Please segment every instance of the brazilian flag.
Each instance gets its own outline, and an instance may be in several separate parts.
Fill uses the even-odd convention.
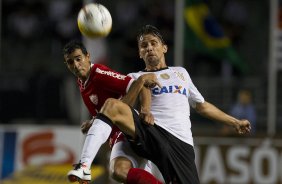
[[[236,68],[243,73],[247,72],[248,68],[245,62],[241,59],[232,46],[229,38],[225,36],[223,31],[219,24],[217,23],[215,19],[211,14],[207,5],[203,0],[185,0],[184,18],[186,25],[186,36],[185,47],[192,49],[196,52],[208,54],[215,58],[222,60],[226,60],[230,62]]]

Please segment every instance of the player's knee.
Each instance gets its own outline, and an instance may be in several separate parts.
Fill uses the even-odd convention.
[[[100,112],[104,114],[110,118],[112,119],[116,116],[118,115],[120,103],[122,103],[121,101],[113,98],[108,98],[105,102]]]
[[[127,175],[129,171],[132,167],[132,165],[130,161],[125,159],[117,159],[114,164],[113,169],[112,169],[110,174],[113,179],[119,182],[126,182],[127,176]]]
[[[127,172],[128,174],[129,169],[125,168],[115,168],[112,174],[111,175],[113,179],[119,182],[126,182],[127,176]]]

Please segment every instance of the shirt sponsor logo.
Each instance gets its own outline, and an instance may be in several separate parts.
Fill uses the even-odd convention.
[[[175,85],[171,85],[169,86],[162,86],[162,88],[158,88],[158,87],[152,89],[152,94],[157,95],[159,95],[165,93],[177,93],[187,96],[187,92],[186,88],[185,88],[181,86]]]
[[[125,80],[126,76],[121,74],[120,74],[110,71],[108,71],[102,70],[98,68],[97,67],[96,72],[101,74],[110,76],[121,80]]]

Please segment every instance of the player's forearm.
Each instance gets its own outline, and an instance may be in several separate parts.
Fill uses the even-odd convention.
[[[131,106],[135,106],[134,105],[140,92],[143,87],[144,83],[144,79],[143,81],[142,78],[138,78],[138,79],[134,81],[130,87],[129,91],[128,92],[122,99],[123,102]]]
[[[144,112],[149,112],[151,108],[151,92],[149,88],[147,88],[143,87],[140,93],[139,97],[141,106],[140,110]]]
[[[238,120],[235,118],[225,113],[213,105],[207,102],[202,103],[204,104],[197,105],[197,107],[196,109],[198,113],[207,118],[214,121],[226,124],[231,126],[235,126],[237,124]]]

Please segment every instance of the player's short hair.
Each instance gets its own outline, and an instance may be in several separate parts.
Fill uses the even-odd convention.
[[[87,56],[88,52],[86,48],[82,42],[78,40],[73,40],[69,42],[63,47],[63,55],[68,55],[75,51],[77,49],[81,49],[82,52],[85,56],[86,54]]]
[[[160,34],[160,30],[154,26],[150,25],[146,25],[142,27],[139,31],[137,38],[137,40],[138,44],[143,35],[151,34],[157,36],[164,45],[165,43],[165,42],[161,33]]]

